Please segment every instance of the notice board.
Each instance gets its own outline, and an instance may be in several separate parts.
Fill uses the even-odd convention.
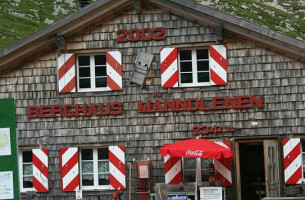
[[[16,124],[16,115],[14,99],[0,99],[0,200],[5,199],[19,199],[18,170],[17,147]]]
[[[199,188],[200,192],[200,200],[222,200],[222,187],[201,187]]]

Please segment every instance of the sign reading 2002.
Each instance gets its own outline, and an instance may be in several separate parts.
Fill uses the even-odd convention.
[[[163,27],[157,27],[153,29],[149,28],[137,29],[138,28],[128,30],[124,29],[121,29],[117,31],[118,36],[117,41],[118,42],[136,42],[141,40],[145,41],[156,40],[164,40],[166,39],[165,34],[165,28]]]

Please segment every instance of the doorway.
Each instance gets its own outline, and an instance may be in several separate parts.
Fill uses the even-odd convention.
[[[266,196],[265,174],[264,155],[264,147],[263,142],[249,142],[245,143],[239,143],[239,150],[240,168],[240,172],[241,194],[242,200],[257,200],[262,198]]]
[[[278,141],[276,140],[250,140],[246,141],[239,141],[235,143],[236,153],[237,186],[238,200],[261,200],[262,197],[277,197],[280,195],[279,170],[279,164]]]

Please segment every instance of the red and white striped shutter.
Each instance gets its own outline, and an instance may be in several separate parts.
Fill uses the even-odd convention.
[[[301,184],[302,182],[302,160],[301,143],[300,138],[284,138],[283,141],[283,147],[284,167],[284,172],[285,184]]]
[[[122,59],[121,52],[119,51],[113,51],[109,52],[106,52],[106,57],[107,75],[107,89],[110,90],[122,90]]]
[[[215,177],[216,181],[221,182],[219,183],[224,183],[225,186],[232,186],[232,170],[231,161],[228,159],[220,159],[216,160],[215,158],[214,162],[215,170]],[[224,142],[218,141],[220,142],[214,142],[226,148],[231,148],[231,144],[230,141],[222,141]]]
[[[179,78],[178,71],[178,61],[177,56],[178,58],[177,48],[162,48],[160,53],[161,67],[161,84],[162,88],[171,88],[178,87],[178,82]]]
[[[59,92],[62,93],[67,93],[76,92],[76,67],[75,63],[76,61],[75,54],[58,54],[58,60],[57,58],[58,64],[58,84]]]
[[[125,165],[125,147],[123,146],[109,146],[109,169],[110,175],[109,173],[110,179],[110,184],[112,188],[116,190],[119,188],[122,190],[126,188],[126,183],[125,176],[126,178]]]
[[[66,192],[70,191],[74,191],[78,189],[79,189],[79,161],[78,148],[76,147],[72,147],[70,148],[61,148],[60,151],[61,171],[61,173],[62,191]]]
[[[48,192],[49,188],[48,187],[48,150],[46,149],[33,149],[32,151],[33,171],[33,185],[34,189],[38,192]]]
[[[182,183],[182,170],[181,165],[182,167],[182,162],[181,158],[176,157],[172,157],[169,155],[168,155],[164,157],[164,165],[165,179],[165,183],[168,184],[177,184]]]
[[[211,85],[226,85],[227,83],[227,57],[226,46],[224,45],[213,45],[215,46],[210,46],[209,63],[211,83]]]

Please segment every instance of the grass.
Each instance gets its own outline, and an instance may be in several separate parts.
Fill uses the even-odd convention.
[[[67,0],[0,0],[0,49],[6,47],[38,30],[39,30],[46,26],[45,20],[56,21],[74,12],[78,9],[78,0],[74,0],[74,5],[69,4]],[[305,5],[304,0],[277,0],[278,4],[287,10],[287,12],[267,4],[271,4],[274,0],[210,0],[210,6],[219,10],[232,14],[236,16],[283,33],[295,38],[305,40]],[[208,0],[194,0],[198,2],[203,2]],[[53,11],[58,9],[58,13]],[[17,16],[21,15],[25,17]]]

